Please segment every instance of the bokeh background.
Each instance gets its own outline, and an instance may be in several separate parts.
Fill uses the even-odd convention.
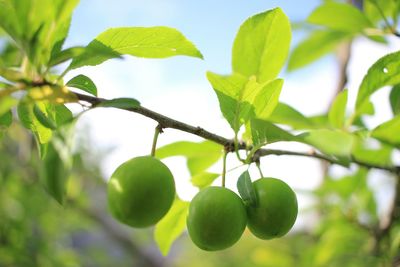
[[[153,229],[133,230],[114,221],[108,213],[106,205],[106,181],[116,167],[132,157],[150,153],[155,122],[136,114],[111,109],[86,112],[79,121],[77,127],[75,168],[68,185],[69,203],[63,208],[47,195],[37,182],[38,159],[30,136],[15,123],[0,144],[0,266],[158,266],[384,266],[380,258],[368,252],[373,242],[368,231],[356,223],[342,218],[343,209],[364,209],[378,217],[384,217],[390,208],[390,202],[393,197],[392,178],[379,171],[372,172],[369,176],[336,166],[328,175],[334,176],[357,176],[361,182],[356,185],[347,182],[329,188],[323,183],[324,167],[318,160],[286,156],[262,158],[262,168],[265,175],[281,178],[294,188],[298,195],[301,212],[294,228],[287,237],[272,241],[260,241],[246,231],[240,242],[225,251],[214,253],[203,252],[193,245],[186,234],[179,238],[166,258],[161,255],[152,238]],[[65,80],[84,73],[96,83],[100,97],[132,97],[137,99],[147,108],[227,137],[233,137],[233,133],[220,113],[217,99],[205,76],[207,70],[223,74],[231,72],[231,47],[240,24],[251,15],[279,6],[289,17],[293,25],[292,48],[308,33],[301,23],[321,1],[313,0],[263,1],[222,1],[166,0],[128,1],[82,0],[74,13],[69,36],[64,46],[85,45],[107,28],[125,26],[149,26],[164,25],[179,29],[195,44],[204,56],[204,60],[183,57],[155,60],[127,57],[122,60],[110,60],[99,66],[82,68],[69,73]],[[292,72],[283,71],[280,76],[286,80],[280,99],[307,115],[325,113],[335,95],[339,76],[337,56],[333,53],[305,68]],[[388,44],[376,44],[360,36],[352,42],[350,63],[348,67],[349,109],[354,102],[357,88],[368,67],[383,55],[399,48],[400,41],[390,36]],[[175,175],[179,197],[189,201],[198,191],[191,184],[184,158],[174,157],[164,161]],[[373,126],[390,117],[390,109],[387,103],[388,90],[380,90],[372,99],[378,107],[375,116],[367,120],[368,125]],[[198,137],[168,129],[159,137],[159,146],[180,140],[201,141]],[[238,168],[227,175],[227,186],[235,191],[236,179],[244,169]],[[271,146],[298,151],[310,151],[306,145],[281,143]],[[332,201],[320,202],[332,190],[339,190],[339,196]],[[228,162],[228,169],[239,165],[232,155]],[[215,172],[221,172],[222,162],[212,167]],[[399,154],[393,159],[399,163]]]

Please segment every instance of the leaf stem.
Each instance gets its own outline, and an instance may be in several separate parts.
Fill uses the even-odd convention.
[[[247,164],[246,159],[241,158],[240,154],[239,153],[239,148],[240,150],[238,138],[237,135],[237,133],[235,133],[234,142],[234,151],[239,161],[243,162],[241,163]]]
[[[225,187],[226,173],[226,164],[228,152],[225,148],[223,156],[223,162],[222,177],[222,187]]]
[[[155,157],[156,148],[157,144],[158,137],[161,132],[162,134],[162,127],[159,123],[155,128],[153,140],[151,151],[151,156],[154,157]]]

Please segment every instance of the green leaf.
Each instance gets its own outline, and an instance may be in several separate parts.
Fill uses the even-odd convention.
[[[94,66],[99,64],[110,59],[118,58],[121,59],[122,55],[111,48],[107,46],[96,40],[93,40],[89,45],[85,47],[84,51],[73,58],[71,63],[68,69],[74,69],[79,68],[85,66]]]
[[[397,116],[392,119],[378,126],[372,131],[371,136],[377,139],[387,143],[394,146],[400,147],[400,116]]]
[[[312,128],[316,129],[327,128],[329,129],[332,128],[330,123],[329,120],[328,114],[324,113],[325,114],[317,114],[312,116],[306,117],[313,123],[314,127]]]
[[[11,124],[13,119],[11,110],[9,110],[9,111],[0,116],[0,140],[1,140],[4,134],[4,133]]]
[[[235,74],[228,76],[224,76],[208,72],[207,77],[216,92],[220,105],[221,112],[232,128],[235,132],[239,131],[240,127],[251,119],[256,117],[263,118],[267,118],[273,111],[276,108],[283,83],[282,79],[278,79],[261,84],[257,83],[253,75],[248,81],[243,75]]]
[[[68,108],[60,104],[54,104],[42,102],[36,102],[35,104],[21,101],[18,106],[17,111],[19,119],[24,127],[32,131],[38,144],[40,156],[44,159],[48,147],[47,145],[50,141],[54,144],[56,140],[62,139],[62,142],[66,142],[69,138],[65,136],[70,132],[67,127],[71,127],[71,122],[74,122],[72,113]],[[39,111],[44,114],[38,116],[44,116],[46,120],[52,121],[48,122],[40,121],[37,117]],[[52,124],[52,128],[58,131],[54,131],[45,126],[46,122]],[[59,153],[63,150],[62,145],[57,146]],[[36,115],[34,109],[34,105],[37,105]],[[68,156],[63,156],[65,162],[67,160]]]
[[[0,26],[13,38],[20,48],[22,48],[32,63],[37,66],[46,66],[50,58],[54,47],[61,48],[62,45],[67,35],[73,10],[79,1],[77,0],[0,0],[0,18],[1,16]]]
[[[53,118],[58,128],[59,127],[66,125],[65,124],[73,122],[74,117],[73,116],[72,112],[64,105],[60,104],[56,104],[51,106],[53,109],[54,107],[54,118]]]
[[[0,116],[0,130],[2,127],[7,128],[11,125],[12,121],[12,113],[10,109],[9,111],[4,113],[1,115]]]
[[[393,87],[390,93],[390,94],[389,98],[392,111],[394,115],[399,115],[400,113],[400,85],[397,85]]]
[[[218,144],[211,141],[205,141],[197,143],[198,142],[182,141],[173,143],[169,144],[157,149],[156,153],[156,157],[160,159],[175,156],[195,157],[208,155],[210,153],[222,153],[222,146]]]
[[[259,84],[274,79],[278,75],[286,60],[289,50],[291,35],[290,23],[287,17],[279,7],[271,10],[255,15],[246,20],[241,26],[234,42],[232,53],[232,65],[233,71],[241,74],[247,77],[256,76]]]
[[[18,100],[14,98],[9,96],[5,96],[0,98],[0,116],[8,112],[9,112],[9,110],[18,104]]]
[[[371,21],[376,23],[383,20],[382,16],[382,12],[386,18],[390,18],[391,17],[393,18],[398,16],[400,10],[400,6],[397,0],[366,0],[363,4],[363,9],[365,13]]]
[[[202,189],[211,185],[215,180],[217,178],[221,175],[217,173],[203,172],[192,176],[191,181],[192,184],[200,189]]]
[[[76,120],[73,120],[71,112],[63,105],[48,105],[46,110],[53,110],[53,112],[49,111],[49,115],[54,117],[54,120],[58,128],[53,132],[51,140],[48,143],[40,145],[41,151],[42,164],[41,169],[41,180],[45,189],[55,200],[61,204],[64,202],[67,180],[70,174],[73,162],[72,157],[72,150],[74,146],[74,129]]]
[[[338,94],[332,104],[328,115],[330,124],[334,127],[338,128],[342,128],[344,125],[346,112],[346,108],[348,96],[348,90],[344,90]]]
[[[298,136],[298,137],[302,139],[304,143],[308,144],[314,147],[324,153],[329,155],[333,155],[339,157],[347,158],[351,153],[354,141],[354,137],[350,134],[345,132],[329,130],[327,129],[318,129],[309,131]]]
[[[314,10],[306,20],[310,23],[325,26],[333,30],[338,31],[353,33],[358,33],[362,32],[365,28],[372,27],[371,23],[365,15],[358,9],[351,4],[332,2],[326,2]]]
[[[295,129],[305,129],[314,128],[315,126],[312,121],[311,121],[297,110],[287,104],[280,102],[272,113],[269,117],[268,120],[275,123],[282,124],[290,126]]]
[[[58,52],[52,55],[49,62],[49,66],[54,66],[60,64],[77,57],[82,54],[85,50],[85,48],[83,47],[78,46],[76,47],[72,47]]]
[[[33,113],[38,121],[45,127],[51,129],[51,130],[55,130],[57,127],[54,121],[45,114],[38,106],[39,105],[34,104],[33,107]]]
[[[222,155],[222,146],[216,143],[209,141],[199,142],[179,141],[165,146],[157,149],[156,154],[156,158],[162,159],[167,157],[178,156],[183,156],[187,158],[187,165],[192,177],[196,176],[197,174],[201,174],[210,167],[218,161]]]
[[[356,102],[356,109],[357,115],[362,114],[362,110],[366,104],[370,96],[379,89],[385,86],[391,85],[395,85],[400,84],[400,72],[398,71],[400,67],[400,51],[393,53],[389,54],[381,58],[370,67],[367,73],[364,77],[359,89]]]
[[[262,120],[258,119],[252,119],[250,124],[251,126],[251,132],[253,144],[257,146],[268,144],[279,141],[297,141],[297,137],[275,125],[267,121]]]
[[[257,118],[263,119],[267,119],[272,113],[278,105],[279,97],[282,89],[283,83],[283,79],[277,79],[267,83],[259,89],[259,91],[253,101],[252,101],[255,109],[255,113]]]
[[[137,108],[140,106],[140,102],[135,99],[131,98],[115,98],[117,99],[106,100],[97,105],[96,107],[111,107],[121,109],[132,109]]]
[[[237,184],[237,188],[240,195],[245,205],[250,206],[256,206],[258,205],[258,201],[253,184],[250,178],[250,175],[248,171],[246,171],[242,173],[238,179]]]
[[[47,151],[45,156],[42,161],[41,176],[42,182],[46,190],[55,200],[61,204],[63,204],[64,199],[65,191],[66,178],[68,177],[68,171],[61,158],[57,151],[50,142],[47,146]]]
[[[67,123],[72,122],[73,118],[72,112],[68,108],[61,104],[53,104],[47,103],[40,106],[33,104],[33,113],[38,121],[47,128],[54,130],[66,124]]]
[[[362,140],[357,139],[353,146],[352,153],[353,158],[359,161],[379,166],[384,166],[388,167],[393,165],[391,159],[393,148],[385,144],[381,144],[379,148],[369,148],[368,143]]]
[[[347,39],[349,35],[347,33],[332,31],[318,30],[313,32],[306,38],[295,47],[290,56],[288,64],[288,70],[291,71],[298,69],[307,65],[319,59],[325,55],[329,53],[334,52],[335,48],[343,41]]]
[[[235,74],[228,76],[222,76],[211,72],[207,72],[207,77],[217,95],[219,102],[221,111],[223,115],[230,125],[232,129],[236,132],[240,129],[240,124],[238,119],[240,112],[240,105],[245,109],[249,110],[249,103],[241,103],[237,100],[241,98],[241,93],[247,81],[246,78],[239,74]]]
[[[186,220],[189,204],[189,202],[185,202],[176,198],[174,202],[168,213],[162,218],[160,222],[156,225],[154,233],[154,238],[162,254],[165,256],[169,253],[170,248],[174,241],[182,234],[185,229],[186,225]]]
[[[0,52],[0,66],[5,67],[3,68],[17,67],[21,65],[22,64],[23,56],[22,51],[18,48],[14,42],[5,42]]]
[[[33,104],[28,103],[20,102],[17,109],[18,116],[23,126],[33,132],[39,144],[43,144],[48,143],[51,139],[52,135],[52,131],[48,128],[42,125],[36,117],[33,112]],[[42,111],[46,109],[45,104],[41,102],[35,103],[40,107]]]
[[[215,153],[210,154],[207,156],[200,156],[188,157],[187,160],[187,166],[192,176],[196,176],[196,175],[201,173],[206,170],[214,164],[219,160],[221,156],[221,151],[219,147],[218,151],[215,151]]]
[[[98,36],[86,47],[85,51],[82,55],[75,57],[70,67],[72,69],[87,65],[97,65],[109,59],[118,57],[121,55],[130,55],[138,57],[151,58],[165,58],[173,56],[182,55],[190,56],[200,58],[204,58],[198,49],[181,33],[175,29],[167,27],[131,27],[111,28],[102,33]]]
[[[82,90],[86,92],[95,96],[97,96],[97,88],[96,86],[90,78],[84,75],[79,75],[69,80],[66,84],[66,86],[77,88]]]
[[[18,70],[14,68],[5,68],[0,66],[0,77],[2,77],[7,80],[11,82],[18,82],[22,80],[23,80],[24,77],[22,73]]]

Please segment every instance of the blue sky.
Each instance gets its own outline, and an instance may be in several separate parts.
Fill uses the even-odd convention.
[[[211,1],[157,0],[139,1],[117,0],[112,2],[101,0],[81,0],[73,18],[69,39],[66,45],[78,45],[87,44],[97,35],[109,27],[132,26],[149,26],[162,25],[176,28],[183,32],[198,48],[203,54],[205,58],[203,62],[190,58],[179,57],[161,61],[166,70],[165,76],[170,77],[169,82],[174,83],[186,80],[196,80],[203,79],[205,70],[211,70],[221,73],[230,73],[231,48],[236,32],[243,21],[250,16],[263,11],[279,6],[285,11],[292,21],[299,21],[304,19],[307,15],[320,1],[315,0],[290,1],[242,1],[238,0],[228,1]],[[299,34],[295,34],[293,40],[299,39]]]

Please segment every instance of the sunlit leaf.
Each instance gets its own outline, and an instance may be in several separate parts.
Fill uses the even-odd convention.
[[[392,145],[399,147],[400,145],[400,116],[397,116],[392,119],[378,126],[372,131],[371,136],[377,139]]]
[[[370,67],[367,73],[364,77],[359,89],[356,102],[356,110],[359,115],[370,96],[379,89],[385,86],[391,85],[395,85],[400,84],[400,72],[397,71],[400,67],[400,52],[396,52],[387,55],[381,58]]]
[[[60,49],[67,35],[73,10],[77,4],[79,0],[20,0],[16,1],[12,0],[0,0],[0,25],[15,41],[24,51],[34,65],[46,65],[49,61],[52,52],[54,48]]]
[[[47,145],[51,140],[54,146],[56,144],[54,140],[65,139],[61,141],[64,142],[68,139],[63,136],[69,133],[64,126],[73,121],[73,116],[71,111],[63,105],[59,104],[54,104],[42,102],[31,103],[22,101],[18,106],[17,111],[19,119],[22,125],[33,133],[37,141],[41,158],[45,157],[48,146]],[[44,120],[49,120],[52,125],[50,130],[45,124],[50,122],[44,122],[38,119],[34,111],[34,105],[36,105],[38,110],[36,112],[40,111],[46,119]],[[60,145],[55,147],[57,148],[60,154],[63,149],[63,145]],[[55,135],[53,130],[60,129]],[[63,156],[65,162],[68,157]]]
[[[7,68],[0,66],[0,77],[2,77],[7,80],[11,82],[18,82],[22,80],[24,78],[22,73],[17,69],[13,68]]]
[[[261,84],[257,83],[253,75],[248,81],[243,75],[235,74],[228,76],[224,76],[208,72],[207,77],[217,95],[220,105],[221,111],[233,130],[238,133],[240,127],[253,118],[268,118],[278,104],[279,97],[283,83],[282,79],[278,79]]]
[[[246,20],[241,26],[234,42],[232,54],[232,65],[233,71],[241,74],[247,77],[256,76],[259,84],[274,79],[278,75],[286,60],[289,50],[291,35],[290,23],[287,17],[279,7],[271,10],[255,15]]]
[[[346,112],[346,108],[348,96],[348,92],[349,91],[345,90],[343,91],[337,95],[329,111],[329,121],[333,127],[340,128],[342,128],[344,125]]]
[[[180,55],[193,56],[191,57],[203,58],[202,54],[197,49],[184,35],[175,29],[162,26],[157,27],[131,27],[111,28],[102,33],[93,40],[86,48],[84,53],[73,59],[70,68],[76,68],[87,65],[97,65],[109,59],[115,58],[121,55],[130,55],[138,57],[153,58],[163,58]]]
[[[312,130],[302,134],[298,136],[300,138],[306,143],[316,148],[322,152],[326,154],[341,157],[348,157],[351,153],[352,147],[354,142],[354,138],[351,134],[344,132],[325,129],[320,129],[316,130]]]
[[[393,148],[387,145],[382,144],[377,148],[372,148],[367,145],[369,144],[360,140],[356,139],[356,141],[353,146],[352,153],[353,158],[358,161],[378,166],[392,166],[392,161],[391,159]]]
[[[185,202],[177,198],[176,198],[171,208],[167,214],[162,218],[160,222],[156,225],[154,233],[154,238],[162,254],[165,256],[169,253],[171,246],[176,239],[182,234],[186,227],[186,220],[189,204],[189,202]]]
[[[191,181],[192,184],[200,189],[210,186],[215,180],[217,178],[221,175],[217,173],[205,172],[203,172],[192,176]]]
[[[267,121],[256,119],[252,119],[250,123],[251,129],[252,141],[255,146],[266,144],[268,144],[279,141],[295,141],[297,140],[296,136]]]
[[[371,22],[368,19],[362,12],[351,4],[334,2],[329,1],[316,8],[310,15],[307,19],[308,22],[319,25],[325,26],[333,30],[345,32],[349,32],[354,33],[362,32],[364,29],[372,26]]]
[[[275,109],[278,104],[279,98],[283,84],[283,79],[277,79],[267,83],[260,89],[258,93],[255,97],[253,101],[253,105],[255,110],[255,116],[260,119],[267,119]]]
[[[17,110],[18,112],[18,116],[20,121],[24,127],[32,131],[37,138],[38,143],[40,144],[44,144],[49,142],[52,136],[52,130],[42,125],[36,117],[33,112],[33,104],[21,102],[20,103]],[[45,109],[45,104],[41,103],[37,102],[39,103],[35,103],[42,109],[43,112]]]
[[[73,78],[66,83],[66,86],[77,88],[82,90],[86,92],[95,96],[97,96],[97,88],[93,81],[88,77],[84,75],[78,75]]]
[[[50,66],[54,66],[65,62],[66,61],[70,60],[73,58],[77,57],[82,54],[85,50],[85,48],[83,47],[78,47],[71,47],[69,48],[56,53],[51,56],[49,63]]]
[[[383,20],[382,15],[383,14],[387,19],[391,17],[393,18],[398,16],[400,10],[400,6],[397,0],[365,0],[363,4],[363,9],[366,15],[370,20],[374,22],[378,22]]]
[[[204,172],[206,170],[214,164],[221,158],[222,154],[222,146],[213,142],[209,141],[199,142],[179,141],[160,148],[156,150],[156,157],[160,159],[175,156],[183,156],[187,158],[187,165],[191,175],[194,177],[197,175],[205,175]],[[203,176],[208,180],[210,176]],[[195,179],[196,183],[198,182],[198,179]]]
[[[8,112],[9,112],[9,110],[18,104],[18,100],[14,98],[9,96],[5,96],[0,98],[0,116]]]
[[[233,130],[237,132],[240,127],[239,120],[237,120],[239,112],[238,107],[242,106],[244,108],[249,109],[249,103],[240,103],[239,99],[240,97],[240,92],[243,91],[245,85],[248,80],[243,76],[238,74],[234,74],[230,76],[222,76],[208,71],[207,77],[217,95],[219,101],[220,109],[223,115],[230,125]]]
[[[338,44],[344,40],[348,39],[348,34],[341,32],[321,30],[313,32],[305,39],[296,46],[290,56],[288,64],[288,70],[292,71],[293,70],[298,69],[307,65],[317,60],[327,54],[334,51]]]
[[[33,113],[38,121],[45,127],[51,129],[51,130],[55,130],[56,129],[56,125],[54,121],[43,112],[38,106],[39,105],[34,104],[33,107]]]
[[[315,127],[312,121],[311,121],[306,117],[298,111],[292,107],[284,103],[278,103],[278,105],[277,106],[269,117],[268,120],[275,123],[282,124],[290,126],[295,129],[306,129],[313,128]]]

